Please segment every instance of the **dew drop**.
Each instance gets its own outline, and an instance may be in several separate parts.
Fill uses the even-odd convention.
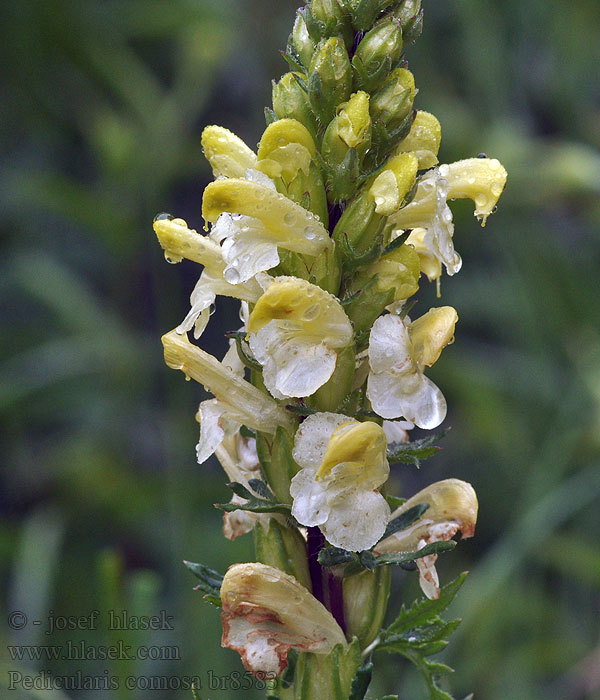
[[[296,220],[296,217],[294,213],[290,212],[289,212],[285,214],[284,219],[285,224],[290,225],[290,226],[294,224]]]
[[[303,320],[307,321],[311,321],[317,318],[320,313],[320,309],[318,304],[315,304],[306,309],[303,315]]]
[[[165,252],[164,256],[167,263],[172,264],[176,264],[182,261],[184,257],[173,255],[167,252]]]
[[[163,212],[156,215],[153,220],[155,222],[159,221],[168,220],[170,221],[174,219],[174,216],[168,213]]]
[[[306,226],[304,230],[304,234],[305,238],[309,240],[313,240],[317,237],[317,233],[313,227],[309,226]]]
[[[484,152],[480,152],[479,154],[478,152],[477,158],[482,159],[486,159],[487,157],[487,156]]]
[[[241,278],[240,273],[236,270],[232,268],[229,268],[224,271],[224,276],[226,281],[231,284],[238,284]]]

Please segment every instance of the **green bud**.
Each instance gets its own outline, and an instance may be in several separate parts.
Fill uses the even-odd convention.
[[[415,83],[413,74],[405,68],[397,68],[391,73],[377,92],[371,96],[370,105],[370,111],[373,124],[382,124],[390,136],[400,126],[411,111],[415,95]]]
[[[403,30],[414,20],[421,10],[421,0],[402,0],[390,9],[396,18],[400,20]]]
[[[282,77],[279,82],[273,84],[273,109],[278,119],[290,118],[295,119],[304,125],[308,130],[313,138],[316,139],[317,133],[317,125],[315,116],[311,109],[306,92],[299,82],[306,78],[302,74],[288,72]]]
[[[366,34],[358,46],[352,62],[355,73],[355,85],[359,88],[371,92],[378,88],[389,74],[399,58],[403,47],[402,30],[399,21],[392,19],[379,24]]]
[[[386,612],[390,590],[391,572],[391,566],[376,567],[375,571],[365,571],[357,575],[346,577],[343,584],[344,596],[344,613],[347,635],[358,637],[362,649],[368,646],[379,634]]]
[[[364,186],[347,205],[334,229],[333,238],[339,248],[343,250],[345,241],[358,252],[363,253],[368,249],[370,244],[379,233],[382,216],[375,213],[375,202]]]
[[[310,282],[317,285],[326,291],[337,296],[339,291],[342,269],[342,257],[337,246],[333,245],[316,257],[310,259],[305,255],[305,270],[308,266],[308,278]]]
[[[333,37],[320,44],[313,56],[310,66],[308,86],[308,97],[311,107],[322,125],[327,125],[334,116],[338,105],[347,101],[352,91],[352,70],[347,50],[342,40],[337,37]]]
[[[298,12],[295,21],[292,33],[290,37],[290,43],[293,47],[297,56],[303,65],[308,68],[315,49],[315,44],[309,34],[304,17],[300,12]]]
[[[322,26],[322,36],[326,38],[337,36],[341,36],[348,50],[352,47],[354,40],[354,35],[352,28],[349,14],[340,4],[337,0],[312,0],[311,5],[312,13],[314,17]]]
[[[358,32],[363,32],[369,30],[373,25],[378,14],[392,5],[395,0],[339,0],[350,16],[354,29]]]
[[[293,576],[310,591],[313,591],[308,567],[305,541],[296,528],[286,527],[274,518],[270,518],[268,527],[263,526],[262,522],[257,523],[253,530],[256,560],[264,564],[275,567]]]
[[[340,105],[337,115],[330,123],[323,138],[322,149],[322,155],[327,167],[326,178],[326,184],[330,201],[335,202],[350,199],[357,189],[361,163],[371,144],[371,120],[369,112],[369,94],[360,91],[352,95],[347,103]]]

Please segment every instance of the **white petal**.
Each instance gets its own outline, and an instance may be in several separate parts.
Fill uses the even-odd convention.
[[[232,215],[225,213],[220,216],[211,232],[211,237],[215,240],[222,243],[222,252],[227,265],[224,271],[224,277],[227,282],[237,285],[248,281],[258,273],[268,270],[277,265],[280,261],[276,241],[273,236],[260,220],[248,216]]]
[[[341,414],[323,412],[307,416],[296,432],[293,453],[293,458],[299,466],[317,471],[321,465],[331,436],[335,429],[347,422],[356,422],[355,420]]]
[[[216,296],[215,292],[206,283],[204,272],[200,277],[194,288],[190,297],[191,308],[183,322],[176,329],[176,333],[183,334],[194,328],[194,336],[196,339],[200,337],[205,329],[210,316],[210,306],[215,302]]]
[[[409,436],[407,431],[414,428],[414,424],[409,421],[389,421],[383,420],[383,428],[387,438],[388,444],[399,443],[405,443],[409,441]]]
[[[263,377],[265,385],[275,398],[296,397],[304,397],[312,395],[315,391],[329,380],[335,369],[337,358],[336,352],[323,343],[315,344],[313,339],[294,336],[282,329],[277,321],[271,321],[257,333],[250,334],[249,343],[255,358],[263,367]]]
[[[384,418],[394,418],[403,417],[424,429],[432,429],[438,426],[444,420],[447,410],[447,406],[444,396],[436,385],[425,376],[416,371],[412,373],[396,373],[392,371],[378,374],[371,374],[368,379],[367,394],[376,413]]]
[[[263,172],[253,168],[248,168],[245,173],[244,179],[252,181],[274,190],[276,190],[275,184],[271,178]]]
[[[315,472],[310,469],[302,469],[292,479],[290,487],[290,493],[293,499],[292,514],[300,524],[311,527],[323,524],[330,515],[330,508],[327,502],[327,495],[323,483],[315,480]]]
[[[287,655],[293,643],[297,640],[278,624],[267,619],[261,620],[254,620],[250,618],[232,616],[228,620],[223,616],[223,632],[222,645],[238,651],[245,667],[254,674],[263,674],[271,678],[280,676],[287,664]]]
[[[216,399],[213,399],[202,402],[199,407],[200,429],[200,438],[196,448],[197,460],[200,465],[213,454],[217,448],[222,442],[225,436],[225,432],[221,424],[221,419],[225,411],[225,407]]]
[[[408,330],[402,320],[397,315],[388,314],[378,318],[373,325],[370,335],[368,354],[370,366],[373,372],[379,373],[394,368],[398,370],[409,369],[412,365],[411,351],[412,347]]]
[[[331,513],[326,523],[320,528],[329,542],[333,545],[351,551],[360,551],[371,548],[383,535],[390,518],[390,509],[385,499],[379,492],[371,491],[348,492],[346,497],[342,502],[337,501],[332,506]]]

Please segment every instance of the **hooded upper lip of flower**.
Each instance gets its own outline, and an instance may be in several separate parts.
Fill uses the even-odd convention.
[[[478,505],[476,493],[470,484],[459,479],[451,478],[434,483],[419,492],[408,500],[392,513],[391,521],[417,505],[427,503],[429,507],[417,521],[408,529],[397,532],[381,541],[373,549],[377,554],[410,551],[415,551],[432,542],[451,539],[459,530],[463,539],[473,536],[477,519]],[[423,591],[430,598],[437,598],[439,594],[439,582],[435,568],[437,555],[430,555],[417,560],[417,565],[420,572],[420,583]]]
[[[447,203],[447,199],[470,198],[475,202],[475,214],[484,226],[488,217],[493,211],[506,183],[507,173],[497,159],[472,158],[449,164],[444,164],[428,172],[419,180],[414,198],[409,204],[390,216],[390,221],[396,230],[425,228],[424,244],[436,258],[443,262],[449,275],[453,275],[460,270],[462,263],[460,256],[455,252],[452,238],[454,231],[451,211]]]
[[[410,323],[393,314],[384,315],[375,321],[370,334],[369,353],[370,372],[367,384],[367,395],[376,413],[386,419],[403,417],[422,428],[433,429],[444,420],[446,413],[446,402],[438,387],[422,373],[424,366],[431,366],[438,358],[443,348],[453,341],[454,329],[458,317],[453,307],[441,307],[431,310],[415,322]]]
[[[279,277],[274,280],[255,305],[248,324],[250,348],[257,360],[263,367],[263,379],[268,390],[277,398],[309,396],[329,380],[335,368],[337,359],[336,351],[347,346],[352,342],[353,332],[352,326],[338,300],[332,295],[304,280],[291,277]]]
[[[215,302],[217,295],[227,296],[253,302],[261,295],[261,289],[258,283],[251,279],[242,284],[233,284],[224,277],[226,265],[221,248],[209,237],[188,228],[185,220],[160,217],[154,221],[154,229],[167,258],[172,262],[178,262],[185,258],[201,264],[205,267],[190,297],[191,309],[182,323],[175,330],[182,334],[194,328],[194,337],[199,338],[208,323],[211,305]]]
[[[256,675],[269,673],[279,676],[287,665],[287,654],[292,647],[300,650],[318,654],[329,654],[337,644],[347,646],[344,633],[329,611],[293,577],[273,567],[258,563],[235,564],[226,572],[221,588],[223,633],[222,646],[232,648],[239,653],[246,668]]]
[[[318,526],[331,544],[352,551],[361,551],[374,545],[383,534],[389,520],[390,510],[386,500],[376,489],[388,479],[389,466],[386,456],[387,443],[383,429],[374,422],[361,423],[344,415],[332,413],[318,413],[307,417],[296,433],[293,455],[301,469],[292,480],[290,490],[293,500],[292,514],[304,526]]]

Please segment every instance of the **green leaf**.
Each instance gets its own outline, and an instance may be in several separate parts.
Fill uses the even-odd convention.
[[[439,598],[432,600],[424,598],[414,602],[408,610],[403,607],[397,619],[387,628],[386,633],[398,634],[417,626],[425,624],[432,619],[444,611],[451,603],[467,576],[467,572],[463,572],[454,580],[441,588]]]
[[[266,500],[274,502],[276,500],[265,482],[259,479],[250,479],[248,483],[254,492],[260,497]]]
[[[203,598],[217,607],[221,607],[220,590],[223,579],[222,575],[214,570],[200,563],[184,561],[185,566],[192,572],[200,582],[196,587],[196,590],[202,590],[205,594]]]
[[[453,599],[467,576],[465,572],[441,589],[439,598],[435,600],[423,599],[414,602],[408,610],[403,607],[398,618],[386,629],[382,631],[379,643],[375,649],[400,654],[412,662],[423,675],[428,687],[431,700],[454,700],[452,696],[440,688],[437,682],[440,676],[454,672],[452,668],[444,664],[429,661],[427,657],[437,653],[444,649],[448,643],[447,639],[460,623],[460,619],[447,622],[439,618],[439,613],[443,612]]]
[[[358,561],[356,553],[347,551],[343,549],[335,547],[325,547],[319,551],[318,557],[318,561],[321,566],[330,567],[339,566]]]
[[[358,669],[352,682],[350,694],[347,700],[363,700],[368,689],[372,677],[373,665],[370,661]]]
[[[429,504],[423,503],[410,508],[402,514],[390,521],[382,538],[380,539],[384,539],[394,534],[399,531],[404,530],[418,520],[429,507]]]
[[[399,565],[433,554],[437,554],[449,551],[455,548],[456,544],[455,540],[450,540],[431,543],[414,552],[403,552],[395,554],[383,554],[376,557],[375,562],[376,566],[391,564]]]
[[[394,496],[386,495],[386,500],[392,511],[393,511],[407,501],[406,499]]]
[[[278,503],[276,499],[266,484],[266,483],[258,479],[252,479],[247,483],[259,497],[252,493],[241,484],[234,482],[228,483],[227,486],[233,490],[236,495],[246,500],[246,502],[240,504],[236,503],[214,504],[215,507],[226,512],[230,512],[241,510],[259,513],[269,513],[273,512],[289,516],[291,513],[291,505],[284,503]]]
[[[407,463],[420,467],[420,461],[428,458],[440,450],[441,448],[433,444],[447,435],[448,429],[439,433],[414,441],[407,443],[393,443],[388,449],[388,458],[391,463]]]

